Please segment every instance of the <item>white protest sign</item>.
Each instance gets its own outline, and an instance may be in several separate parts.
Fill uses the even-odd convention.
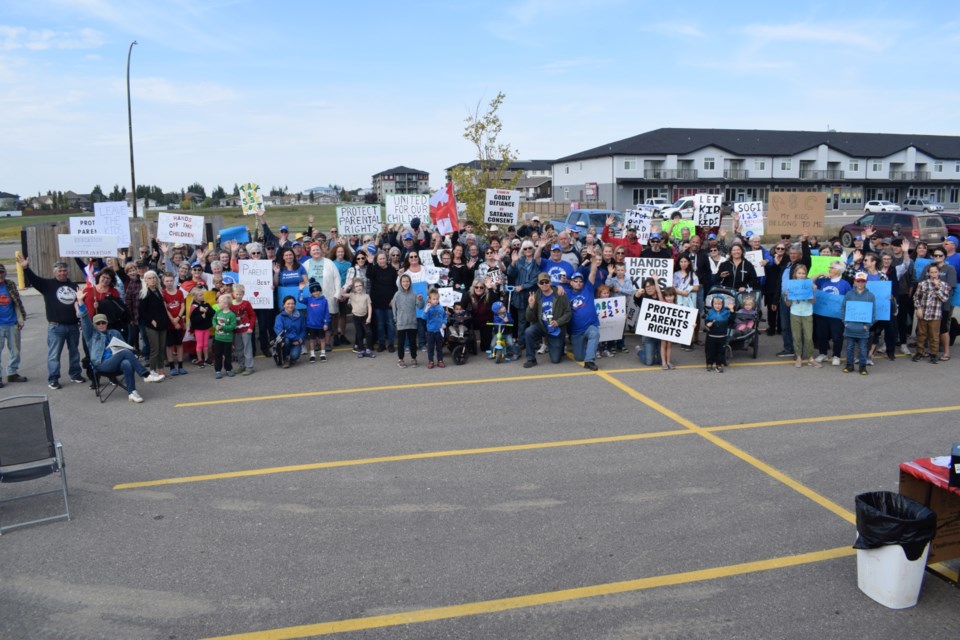
[[[241,201],[241,210],[244,215],[255,215],[257,211],[264,208],[263,198],[260,192],[260,186],[256,183],[249,182],[239,186]]]
[[[637,229],[637,239],[640,244],[646,246],[649,242],[649,238],[651,231],[651,225],[652,217],[648,211],[640,209],[635,210],[629,210],[624,213],[624,230],[632,226]]]
[[[434,266],[433,254],[432,250],[427,249],[425,250],[417,250],[421,265],[425,267],[430,266]]]
[[[698,312],[695,307],[689,307],[663,302],[648,298],[643,298],[641,305],[636,330],[636,334],[688,346],[691,342]]]
[[[343,235],[379,234],[381,230],[380,209],[379,205],[352,205],[350,206],[340,206],[336,207],[337,224],[339,233]]]
[[[751,263],[754,267],[758,278],[765,276],[765,269],[762,263],[763,259],[763,252],[760,250],[746,251],[744,254],[745,259]]]
[[[457,291],[452,287],[443,287],[437,289],[439,296],[441,306],[447,308],[451,308],[462,299],[461,293]]]
[[[181,243],[196,245],[202,244],[204,233],[204,217],[191,215],[160,212],[158,216],[157,233],[157,242]]]
[[[423,221],[429,220],[429,194],[391,194],[386,196],[386,224],[409,224],[414,217],[418,217]]]
[[[117,239],[115,235],[78,235],[58,234],[59,248],[59,256],[65,258],[93,258],[116,257],[118,252]]]
[[[627,308],[625,295],[607,298],[595,299],[594,303],[599,320],[600,342],[619,340],[623,337],[625,323],[627,318]]]
[[[694,220],[697,227],[706,228],[714,227],[720,224],[722,196],[718,194],[696,194],[696,207]]]
[[[103,202],[94,204],[94,216],[97,233],[103,235],[116,235],[118,247],[127,247],[131,244],[129,221],[130,211],[125,202]]]
[[[672,286],[674,265],[673,259],[669,257],[659,258],[635,258],[629,257],[625,259],[626,275],[632,282],[636,289],[642,289],[642,280],[650,276],[656,279],[661,289]]]
[[[271,309],[273,305],[273,279],[272,260],[254,260],[246,259],[238,261],[239,270],[238,275],[239,284],[244,285],[244,299],[250,302],[254,309]]]
[[[762,201],[755,201],[751,202],[738,202],[734,204],[734,213],[739,217],[740,230],[740,234],[746,237],[751,237],[755,235],[763,236],[764,232],[763,207]]]
[[[95,219],[92,215],[87,217],[70,217],[70,235],[96,235],[97,233]]]
[[[443,235],[448,235],[453,233],[452,223],[451,223],[450,219],[445,217],[437,220],[436,227],[439,232]]]
[[[520,192],[516,190],[485,189],[484,223],[498,225],[516,225],[518,220]]]
[[[429,266],[424,265],[425,281],[429,284],[437,284],[440,282],[441,274],[441,270],[439,267]]]

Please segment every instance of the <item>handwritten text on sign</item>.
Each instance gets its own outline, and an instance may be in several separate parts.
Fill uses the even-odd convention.
[[[95,221],[95,217],[91,216],[86,217],[70,217],[70,235],[96,235],[97,233]]]
[[[116,235],[76,235],[58,234],[59,246],[59,256],[65,258],[83,258],[116,257],[118,248]]]
[[[750,202],[738,202],[734,204],[734,213],[739,219],[741,236],[749,237],[755,235],[762,236],[764,232],[763,205],[762,201],[754,201]]]
[[[380,210],[379,205],[356,205],[352,206],[338,206],[336,210],[338,231],[342,235],[354,235],[377,234],[381,231]]]
[[[595,299],[594,303],[600,324],[599,329],[601,342],[621,339],[623,337],[624,327],[627,317],[626,297],[620,296],[607,298]]]
[[[624,213],[624,230],[632,227],[637,230],[637,239],[640,244],[646,246],[649,242],[649,238],[651,231],[651,216],[649,211],[641,209],[629,210]]]
[[[104,202],[94,204],[94,215],[97,232],[102,235],[113,235],[117,237],[118,247],[127,247],[131,244],[129,221],[131,211],[125,202]]]
[[[485,189],[484,221],[489,224],[502,225],[517,225],[520,196],[520,192],[515,190]]]
[[[183,243],[197,245],[202,244],[204,231],[204,217],[181,214],[175,214],[160,212],[158,216],[157,235],[157,241],[162,242]]]
[[[641,304],[636,330],[636,334],[684,345],[689,345],[692,339],[698,311],[693,307],[687,307],[659,301],[644,297]]]
[[[811,234],[820,235],[823,230],[826,201],[826,192],[780,192],[770,191],[769,196],[769,207],[767,217],[767,232],[771,234],[784,235]]]
[[[720,225],[721,211],[721,195],[717,194],[701,194],[696,194],[696,213],[694,218],[696,226],[702,228],[708,228]]]
[[[273,279],[272,260],[250,260],[238,260],[239,268],[238,276],[240,284],[244,285],[244,299],[250,302],[254,309],[270,309],[273,305]]]
[[[423,220],[429,219],[429,196],[425,194],[394,194],[386,196],[386,224],[409,224],[415,216]]]
[[[642,281],[649,276],[656,279],[661,289],[672,286],[674,264],[672,258],[625,258],[626,276],[631,280],[636,289],[642,289]]]
[[[260,186],[256,183],[248,182],[239,187],[241,199],[241,208],[244,215],[255,215],[257,211],[263,209],[263,198],[260,192]]]

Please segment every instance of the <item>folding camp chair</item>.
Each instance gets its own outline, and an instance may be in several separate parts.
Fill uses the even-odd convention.
[[[64,512],[57,515],[4,526],[0,523],[0,535],[6,531],[25,526],[60,519],[70,519],[67,482],[61,443],[54,438],[48,400],[46,395],[20,395],[0,399],[0,485],[35,480],[56,472],[60,474],[61,487],[0,500],[1,504],[32,497],[62,492],[64,504]]]
[[[102,374],[94,370],[88,357],[84,357],[82,361],[82,365],[88,376],[91,381],[91,387],[95,392],[100,402],[104,403],[118,387],[127,390],[121,379],[122,374]]]

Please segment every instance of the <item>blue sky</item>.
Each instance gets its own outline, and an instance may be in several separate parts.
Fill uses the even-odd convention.
[[[506,94],[501,141],[510,143],[522,158],[556,158],[661,127],[700,127],[861,131],[960,135],[956,74],[952,68],[960,53],[960,13],[948,2],[739,3],[541,0],[434,2],[346,2],[191,0],[5,0],[0,20],[0,127],[3,134],[0,189],[25,196],[52,189],[88,192],[97,182],[108,192],[115,183],[129,186],[125,74],[128,43],[136,39],[131,66],[137,181],[174,191],[199,180],[208,190],[250,180],[266,185],[287,185],[294,191],[335,182],[348,188],[369,187],[371,175],[400,164],[431,172],[431,186],[440,187],[444,167],[474,157],[462,134],[464,117],[502,90]]]

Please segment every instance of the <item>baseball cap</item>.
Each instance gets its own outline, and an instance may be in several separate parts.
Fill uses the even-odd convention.
[[[717,239],[717,235],[713,233],[709,233],[707,237],[708,240],[712,240]]]
[[[282,232],[288,232],[288,228],[286,225],[282,225],[279,227],[279,231]]]
[[[960,242],[956,236],[952,235],[945,238],[945,241],[949,241],[955,245],[960,245]]]
[[[854,280],[861,280],[866,281],[867,279],[867,274],[861,271],[856,273]]]
[[[0,264],[0,272],[6,272],[6,267],[2,264]]]
[[[584,278],[583,274],[580,272],[575,272],[570,278],[571,280],[576,279],[578,279],[583,280]]]
[[[556,244],[556,243],[551,246],[551,251],[562,251],[562,248],[560,244]]]
[[[539,216],[536,216],[536,215],[531,218],[531,222],[540,222],[540,220]]]
[[[224,275],[222,281],[223,285],[231,285],[235,284],[235,282],[232,276],[228,275]]]
[[[412,234],[408,233],[407,233],[403,235],[403,240],[413,240],[414,238]]]
[[[546,282],[550,282],[551,278],[549,274],[547,273],[542,273],[538,275],[537,282],[539,283]]]
[[[658,233],[652,233],[650,236],[650,240],[661,240],[662,238],[660,234]]]
[[[202,266],[200,262],[196,261],[192,263],[191,264],[191,269],[196,268],[202,268]]]
[[[298,241],[294,241],[291,246],[303,246],[301,241],[297,240]]]
[[[881,244],[889,245],[892,241],[892,237],[883,237],[881,240]]]
[[[489,232],[499,232],[499,228],[495,225],[490,225],[488,229]]]
[[[304,238],[304,234],[300,233],[296,233],[298,234],[295,234],[295,240],[301,240]]]
[[[106,315],[102,314],[97,314],[93,316],[92,321],[95,325],[99,322],[103,322],[105,323],[109,322],[109,321]]]

